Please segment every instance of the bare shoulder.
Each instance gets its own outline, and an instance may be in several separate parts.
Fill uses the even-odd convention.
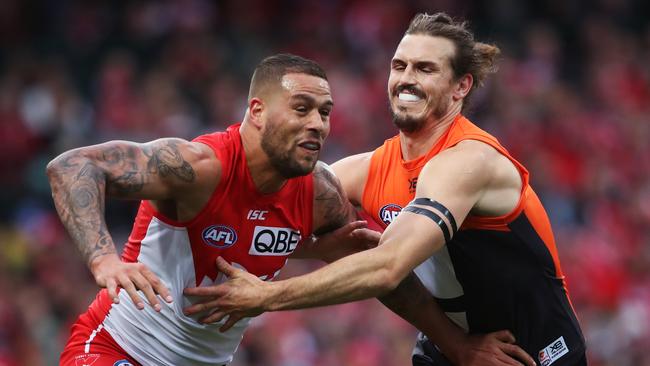
[[[202,143],[196,142],[186,142],[184,154],[187,154],[187,159],[191,161],[195,167],[198,174],[207,174],[219,177],[221,172],[221,163],[212,149],[208,146]]]
[[[366,152],[349,156],[341,159],[331,165],[335,170],[340,169],[349,169],[359,164],[362,164],[368,167],[373,153],[371,150],[370,152]]]
[[[509,187],[521,188],[522,181],[519,171],[512,161],[493,147],[480,141],[474,140],[467,140],[458,144],[455,148],[461,157],[459,158],[467,164],[483,171],[489,179],[488,183],[490,187],[498,188]]]
[[[489,169],[489,165],[493,163],[501,156],[495,148],[481,141],[475,140],[465,140],[460,142],[456,145],[440,153],[439,156],[444,156],[452,159],[459,160],[466,164],[474,164]]]
[[[353,211],[346,194],[332,168],[319,160],[313,172],[314,186],[314,232],[318,235],[333,230],[346,224],[353,218]]]
[[[158,153],[161,157],[176,158],[180,159],[181,158],[189,163],[193,163],[205,161],[216,160],[216,156],[210,147],[202,143],[188,141],[180,138],[161,138],[145,144]]]
[[[359,154],[353,155],[342,159],[332,164],[332,168],[337,176],[340,180],[341,184],[349,199],[351,201],[356,204],[361,204],[362,197],[364,188],[367,181],[371,159],[374,152],[366,152]]]
[[[204,144],[189,141],[179,138],[162,138],[142,145],[143,154],[147,156],[147,167],[149,172],[156,172],[169,184],[171,188],[185,188],[189,185],[194,187],[206,185],[210,185],[219,179],[220,173],[220,165],[218,160],[214,153],[209,147]]]
[[[418,181],[418,186],[425,184],[428,180],[441,181],[448,181],[449,184],[460,185],[467,185],[475,187],[481,187],[487,185],[490,180],[492,171],[492,166],[498,158],[498,152],[488,145],[478,141],[463,141],[456,145],[443,151],[427,162],[420,175]]]
[[[107,181],[107,193],[118,198],[131,198],[157,200],[177,199],[213,185],[219,179],[220,167],[213,152],[206,146],[179,138],[162,138],[144,143],[139,143],[128,141],[112,141],[79,149],[77,154],[72,151],[71,157],[84,156],[102,169],[106,175]]]
[[[461,141],[455,146],[444,151],[428,162],[421,174],[418,183],[418,188],[437,187],[437,191],[443,189],[447,191],[447,195],[455,194],[471,198],[475,201],[470,209],[475,214],[490,216],[506,214],[512,210],[518,202],[522,186],[521,176],[512,161],[488,144],[474,140]]]

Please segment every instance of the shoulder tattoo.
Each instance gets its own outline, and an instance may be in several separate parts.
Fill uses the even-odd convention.
[[[338,228],[344,225],[350,221],[352,217],[352,207],[347,198],[337,178],[325,163],[319,162],[314,171],[314,198],[315,212],[319,217],[319,221],[323,223],[320,227],[315,228],[315,234],[318,235]]]

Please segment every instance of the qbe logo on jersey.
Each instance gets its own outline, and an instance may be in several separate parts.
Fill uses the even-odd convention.
[[[249,252],[252,255],[275,256],[285,256],[291,254],[295,249],[301,239],[301,236],[300,232],[289,228],[284,228],[261,226],[256,226],[254,230],[251,246]]]
[[[402,209],[402,207],[396,204],[387,204],[382,207],[379,211],[379,217],[384,224],[388,225],[398,216]]]
[[[542,366],[546,366],[550,365],[558,359],[564,355],[569,352],[569,350],[564,340],[563,336],[561,336],[539,352],[538,355],[538,359],[541,365]]]
[[[209,245],[216,248],[222,249],[227,248],[235,244],[237,240],[237,234],[235,230],[227,226],[223,225],[213,225],[204,229],[202,233],[202,237],[204,242]]]

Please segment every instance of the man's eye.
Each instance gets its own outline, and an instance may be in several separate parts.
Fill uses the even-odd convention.
[[[326,117],[330,115],[331,111],[328,109],[322,109],[321,108],[320,113],[322,116],[326,116]]]
[[[302,106],[297,106],[296,108],[295,106],[295,110],[300,113],[306,113],[308,109],[306,108],[308,107]]]

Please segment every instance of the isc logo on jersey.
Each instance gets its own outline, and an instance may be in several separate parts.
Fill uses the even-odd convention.
[[[254,230],[253,237],[250,249],[248,253],[252,255],[273,256],[285,256],[291,254],[295,249],[301,238],[300,232],[289,228],[284,228],[261,226],[256,226]]]
[[[402,207],[396,204],[387,204],[382,207],[379,211],[379,217],[385,225],[388,225],[398,216],[402,209]]]
[[[221,249],[227,248],[235,244],[237,240],[237,234],[234,229],[227,226],[221,225],[213,225],[204,229],[202,233],[202,237],[205,243],[213,247]]]

